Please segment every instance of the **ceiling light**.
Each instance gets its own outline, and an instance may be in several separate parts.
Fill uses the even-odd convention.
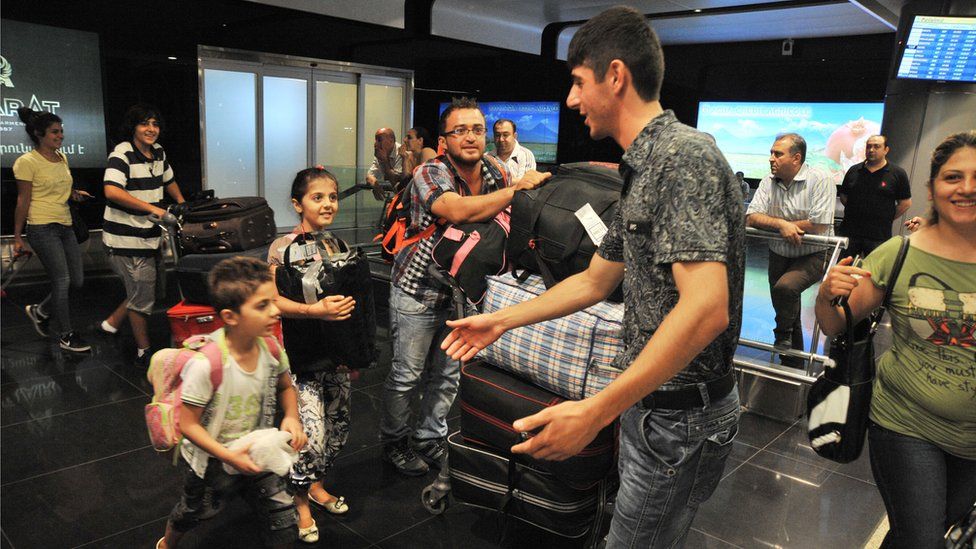
[[[696,13],[700,13],[703,11],[700,9],[694,9],[694,12]]]
[[[170,60],[177,60],[177,57],[175,56],[168,56],[167,59]]]

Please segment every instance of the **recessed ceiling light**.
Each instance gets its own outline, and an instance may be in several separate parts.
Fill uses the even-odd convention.
[[[175,56],[168,56],[167,59],[170,60],[177,60],[177,57]]]
[[[694,9],[694,12],[696,13],[700,13],[703,11],[700,9]]]

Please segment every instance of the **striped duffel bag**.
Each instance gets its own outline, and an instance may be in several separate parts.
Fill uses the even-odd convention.
[[[480,352],[478,356],[490,363],[521,376],[544,388],[568,399],[578,400],[594,395],[618,376],[620,371],[614,364],[614,359],[623,349],[622,335],[623,305],[605,301],[565,317],[511,330]],[[483,303],[483,313],[489,313],[534,298],[546,290],[541,277],[531,275],[523,283],[510,275],[488,276],[488,287]]]

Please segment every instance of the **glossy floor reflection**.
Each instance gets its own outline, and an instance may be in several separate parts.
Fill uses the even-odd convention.
[[[72,316],[96,350],[75,358],[36,336],[20,306],[38,299],[41,288],[13,287],[2,303],[0,443],[0,547],[29,548],[89,547],[122,548],[152,548],[163,530],[166,517],[181,489],[174,468],[149,447],[141,412],[150,391],[143,374],[131,366],[134,348],[130,334],[101,338],[91,330],[123,296],[117,279],[89,279],[84,295],[77,298]],[[745,414],[724,478],[713,497],[702,507],[687,541],[687,547],[862,547],[884,514],[881,501],[872,482],[866,457],[845,467],[818,459],[806,445],[802,427]],[[320,548],[411,548],[570,547],[579,545],[524,525],[512,524],[501,539],[502,524],[494,513],[454,503],[442,516],[432,516],[421,506],[420,492],[435,476],[411,479],[399,476],[381,462],[378,430],[382,380],[389,366],[389,343],[383,331],[384,358],[378,370],[366,372],[354,384],[352,433],[328,480],[328,490],[346,497],[352,511],[340,519],[316,510],[315,516],[322,532]],[[237,499],[215,518],[187,535],[183,548],[254,548],[258,535],[243,504]],[[155,348],[168,344],[168,329],[161,305],[150,323]],[[176,301],[171,287],[166,304]]]

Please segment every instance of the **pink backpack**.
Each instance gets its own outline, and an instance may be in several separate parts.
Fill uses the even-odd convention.
[[[152,401],[145,406],[144,412],[150,440],[155,450],[159,452],[166,452],[177,447],[182,439],[179,423],[179,418],[182,407],[181,391],[182,387],[182,372],[186,364],[199,354],[203,354],[209,361],[211,368],[210,375],[212,387],[216,390],[222,382],[223,368],[222,360],[223,352],[218,342],[211,339],[209,335],[199,335],[185,340],[182,348],[162,349],[153,354],[147,374],[147,378],[152,385],[154,392]],[[281,348],[276,338],[268,336],[264,338],[269,351],[276,360],[280,360]]]

